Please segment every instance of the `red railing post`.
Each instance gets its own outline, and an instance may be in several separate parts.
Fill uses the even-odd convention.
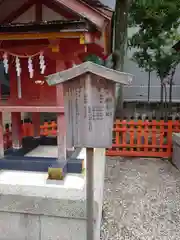
[[[173,124],[172,120],[168,120],[168,124],[167,131],[168,129],[167,136],[167,146],[168,144],[167,153],[167,157],[171,157],[172,153],[172,138],[173,128]]]

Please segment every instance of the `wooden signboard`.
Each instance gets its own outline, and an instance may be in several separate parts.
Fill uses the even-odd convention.
[[[111,147],[112,143],[112,133],[115,103],[115,89],[116,83],[121,84],[128,84],[132,79],[132,75],[126,73],[122,73],[90,62],[86,62],[70,69],[48,76],[47,81],[49,85],[63,84],[65,110],[66,124],[66,130],[67,148],[75,147],[100,148],[104,148]]]
[[[87,73],[73,80],[74,81],[65,82],[63,88],[64,92],[64,96],[67,130],[67,147],[73,147],[71,146],[82,147],[92,147],[90,148],[99,147],[99,148],[110,147],[112,144],[112,128],[114,115],[115,97],[115,83],[113,82],[90,73]]]

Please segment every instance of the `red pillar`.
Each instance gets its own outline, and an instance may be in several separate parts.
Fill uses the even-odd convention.
[[[32,121],[34,129],[34,137],[36,137],[40,136],[40,113],[38,112],[33,112],[32,115]]]
[[[65,120],[65,115],[62,113],[57,113],[57,138],[58,156],[58,160],[66,160],[66,137]],[[63,106],[63,88],[60,84],[56,86],[56,102],[58,106]],[[62,61],[56,61],[56,72],[62,71],[62,70],[66,68],[64,62]]]
[[[4,141],[3,134],[4,136],[3,125],[3,116],[1,111],[0,113],[0,158],[3,158],[4,156]]]
[[[21,136],[21,113],[19,112],[13,112],[11,113],[12,125],[12,145],[13,149],[20,149],[22,146],[21,139],[22,141]]]

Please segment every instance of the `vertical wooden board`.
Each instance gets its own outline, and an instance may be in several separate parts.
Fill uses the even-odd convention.
[[[67,124],[67,143],[68,147],[76,146],[79,147],[110,147],[112,144],[112,133],[114,112],[115,96],[115,84],[107,80],[91,74],[87,73],[79,78],[77,78],[64,84],[65,108]]]
[[[76,118],[77,134],[77,144],[80,145],[81,141],[82,124],[81,114],[82,110],[81,105],[81,78],[78,78],[78,81],[76,91],[76,97],[77,105]]]
[[[64,101],[65,112],[66,128],[66,142],[67,148],[70,148],[74,146],[73,141],[73,135],[72,118],[72,92],[68,82],[63,85]]]
[[[77,142],[78,136],[78,130],[77,128],[78,126],[77,111],[78,110],[77,105],[78,99],[76,97],[77,80],[78,79],[76,79],[72,81],[72,90],[73,88],[72,97],[72,107],[73,115],[72,113],[73,118],[72,116],[73,124],[73,132],[74,146],[78,146],[78,140]]]
[[[57,139],[58,155],[58,160],[61,161],[65,161],[66,159],[66,139],[64,131],[65,131],[65,119],[64,114],[58,113],[57,114]]]
[[[112,143],[112,129],[113,125],[114,107],[114,98],[112,88],[113,90],[113,83],[104,79],[102,79],[94,75],[88,74],[86,81],[86,86],[85,86],[87,94],[87,117],[85,131],[86,139],[85,144],[89,147],[110,147]]]
[[[108,122],[106,130],[104,127],[105,121],[105,108],[104,103],[105,105],[104,87],[103,85],[104,79],[99,79],[101,78],[92,75],[92,123],[93,127],[92,132],[92,141],[88,143],[91,144],[94,142],[94,144],[98,146],[102,143],[103,143],[101,139],[102,139],[103,135],[105,138],[105,134],[108,127]],[[104,137],[104,141],[106,140]]]
[[[79,100],[80,108],[80,117],[79,115],[80,119],[80,140],[79,138],[80,143],[85,141],[86,136],[85,136],[84,132],[85,126],[84,119],[85,119],[84,117],[86,113],[87,115],[86,111],[85,102],[84,104],[85,96],[85,76],[82,76],[80,79],[80,96]]]
[[[107,90],[106,99],[106,110],[105,115],[106,113],[106,120],[104,121],[107,121],[109,127],[108,128],[109,143],[112,142],[112,127],[114,123],[114,119],[115,103],[115,85],[114,83],[107,80],[106,79],[107,83],[107,87],[106,92]]]
[[[94,96],[92,96],[92,94],[93,88],[92,90],[91,76],[90,74],[86,74],[86,78],[85,89],[87,97],[87,115],[85,121],[86,119],[86,125],[84,126],[85,128],[84,130],[86,138],[85,139],[85,144],[88,145],[89,145],[89,139],[93,138],[92,137],[93,126],[92,119],[92,100]]]
[[[87,141],[87,136],[86,131],[87,133],[87,128],[89,127],[88,116],[88,90],[90,91],[89,87],[88,87],[90,83],[90,78],[88,81],[87,75],[84,76],[83,89],[83,101],[82,116],[81,114],[82,119],[82,123],[83,127],[82,132],[82,138],[81,138],[84,143]]]

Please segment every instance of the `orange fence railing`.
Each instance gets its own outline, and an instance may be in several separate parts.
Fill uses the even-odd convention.
[[[40,135],[43,136],[56,136],[57,134],[57,123],[54,121],[50,121],[52,122],[45,122],[43,126],[42,124],[40,127]]]
[[[119,121],[121,120],[117,120],[114,124],[113,133],[113,141],[112,148],[106,150],[106,156],[118,156],[151,157],[170,157],[172,153],[172,132],[180,132],[180,121],[178,120],[173,121],[171,120],[166,121],[162,120],[159,121],[155,120],[150,121],[148,120],[143,121],[141,120],[136,121],[132,120],[129,121],[125,120]]]
[[[123,119],[125,120],[116,120],[114,124],[113,133],[113,141],[112,148],[106,150],[106,156],[118,156],[151,157],[170,157],[172,153],[172,133],[175,132],[177,133],[180,132],[180,120],[170,120],[166,121],[162,120],[158,121],[154,119],[155,120],[139,120],[135,121],[134,119],[129,120]],[[44,124],[40,126],[40,130],[39,135],[44,136],[57,136],[57,124],[54,120],[50,122],[44,122]],[[34,128],[33,124],[29,121],[22,122],[22,137],[29,136],[34,136]],[[12,145],[11,130],[9,125],[7,124],[5,129],[4,138],[4,143],[5,149]]]
[[[38,135],[43,136],[56,136],[57,134],[57,125],[55,121],[50,121],[52,122],[44,122],[44,124],[40,126],[39,133]],[[22,121],[21,126],[21,135],[22,139],[24,137],[34,136],[34,126],[32,122],[30,121]],[[12,138],[11,125],[7,124],[5,125],[4,138],[4,148],[6,149],[12,146]]]

